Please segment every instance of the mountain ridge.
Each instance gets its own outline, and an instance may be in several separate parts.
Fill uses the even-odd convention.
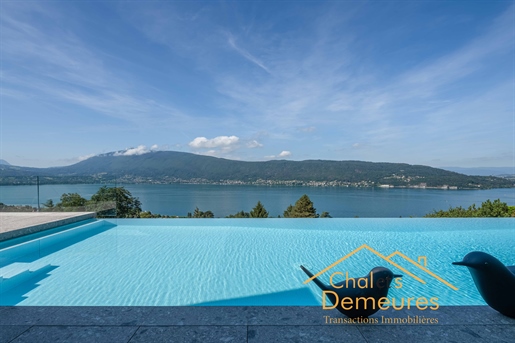
[[[456,172],[462,174],[468,175],[483,176],[497,176],[515,174],[515,167],[441,167],[440,169]]]
[[[130,183],[198,183],[273,184],[346,186],[369,187],[373,186],[416,187],[443,187],[470,188],[474,189],[514,187],[513,181],[496,177],[470,176],[428,166],[400,163],[355,161],[315,160],[294,161],[286,160],[256,161],[239,161],[175,151],[154,151],[139,155],[124,156],[116,152],[98,155],[72,165],[63,167],[33,168],[0,165],[0,184],[13,184],[15,178],[27,178],[37,175],[45,178],[46,182],[61,181],[65,183],[89,183],[113,180]]]

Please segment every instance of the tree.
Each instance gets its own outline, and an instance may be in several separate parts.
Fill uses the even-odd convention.
[[[290,205],[288,207],[284,212],[284,218],[318,218],[318,214],[316,213],[316,209],[314,208],[313,203],[308,196],[304,193],[297,201],[294,206]]]
[[[198,207],[196,207],[193,213],[193,218],[214,218],[214,216],[213,212],[209,210],[205,212],[201,211]],[[188,214],[189,216],[189,213]]]
[[[478,210],[478,217],[506,217],[510,216],[510,212],[507,203],[501,202],[500,199],[497,199],[492,202],[488,199],[487,201],[483,202],[481,206]]]
[[[291,218],[295,217],[293,215],[293,206],[290,204],[287,208],[283,213],[283,217],[286,218]]]
[[[139,218],[153,218],[153,216],[151,212],[149,211],[142,211],[141,213],[140,211]]]
[[[451,207],[446,211],[441,210],[437,211],[436,210],[429,214],[425,215],[425,217],[436,218],[444,217],[448,218],[461,217],[508,217],[513,216],[512,210],[510,208],[506,203],[500,201],[500,199],[497,199],[492,202],[489,199],[482,203],[480,207],[476,208],[476,204],[473,204],[466,209],[460,206],[456,207]]]
[[[60,198],[61,202],[57,204],[57,207],[83,207],[86,205],[87,201],[86,199],[82,197],[77,193],[64,193]]]
[[[295,204],[293,212],[295,216],[295,217],[306,218],[317,218],[318,216],[314,207],[313,203],[310,199],[305,193],[301,198],[299,198]]]
[[[142,210],[141,207],[141,203],[138,198],[133,197],[129,191],[123,187],[117,187],[109,188],[106,186],[102,186],[91,198],[89,204],[96,206],[102,203],[111,203],[114,209],[116,209],[115,215],[119,218],[137,218]],[[104,215],[108,215],[108,211],[102,211],[100,216]]]
[[[50,209],[53,208],[54,208],[54,204],[52,199],[48,199],[45,203],[41,204],[45,207]]]
[[[250,216],[251,215],[247,212],[244,212],[243,210],[233,215],[229,215],[225,217],[227,218],[249,218]]]
[[[249,214],[251,218],[267,218],[269,215],[268,211],[266,211],[266,210],[260,201],[258,201],[258,202],[254,208],[253,208]]]
[[[214,215],[212,211],[209,210],[203,213],[203,218],[214,218]]]

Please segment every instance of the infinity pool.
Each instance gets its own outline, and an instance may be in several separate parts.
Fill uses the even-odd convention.
[[[0,246],[0,305],[125,305],[157,306],[202,305],[252,306],[257,305],[298,305],[321,306],[322,294],[313,282],[304,284],[307,277],[298,266],[302,264],[316,274],[350,253],[356,252],[319,277],[326,283],[333,272],[349,273],[349,277],[365,276],[374,266],[384,266],[403,276],[401,288],[391,288],[388,298],[437,297],[439,305],[484,305],[466,267],[452,266],[451,262],[461,260],[468,252],[476,250],[488,252],[506,264],[515,266],[515,219],[352,219],[134,219],[100,220],[39,237],[27,237],[10,246]],[[335,276],[335,282],[344,280]]]

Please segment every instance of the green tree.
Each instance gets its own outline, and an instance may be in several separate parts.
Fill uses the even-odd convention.
[[[214,215],[212,211],[209,210],[203,213],[203,218],[214,218]]]
[[[460,206],[456,207],[451,207],[446,211],[441,210],[437,211],[436,210],[428,214],[424,217],[435,218],[454,218],[458,217],[462,218],[467,217],[506,217],[513,216],[509,206],[505,203],[500,201],[500,199],[497,199],[492,202],[489,199],[482,203],[480,207],[476,208],[476,205],[474,204],[470,206],[466,209]]]
[[[152,218],[154,217],[152,213],[149,211],[142,211],[141,213],[140,211],[139,218]]]
[[[247,212],[244,212],[243,210],[233,215],[229,215],[225,217],[227,218],[249,218],[250,216],[251,215]]]
[[[501,202],[500,199],[497,199],[492,202],[488,199],[487,201],[483,202],[478,212],[478,217],[506,217],[510,216],[510,212],[507,203]]]
[[[258,202],[254,208],[253,208],[249,214],[250,217],[253,218],[268,218],[269,214],[266,210],[263,205],[259,200]]]
[[[290,204],[287,208],[283,213],[283,217],[286,218],[291,218],[295,217],[293,215],[293,206]]]
[[[83,207],[86,205],[87,201],[86,199],[82,197],[77,193],[64,193],[60,198],[60,203],[57,204],[57,207]]]
[[[49,209],[54,208],[54,204],[52,199],[48,199],[45,203],[41,204],[45,207]]]
[[[138,198],[132,196],[132,195],[128,190],[123,187],[115,187],[109,188],[106,186],[102,186],[91,198],[89,204],[93,206],[93,208],[106,203],[112,208],[116,210],[115,215],[119,218],[138,218],[141,211],[141,203]],[[110,215],[113,211],[101,211],[100,216]]]
[[[198,207],[196,207],[193,213],[192,217],[195,218],[214,218],[214,216],[213,212],[209,210],[205,212],[201,211]],[[189,213],[188,214],[189,216]]]
[[[289,205],[287,209],[284,212],[284,218],[318,218],[318,214],[317,214],[312,201],[310,199],[305,193],[297,201],[294,206]]]

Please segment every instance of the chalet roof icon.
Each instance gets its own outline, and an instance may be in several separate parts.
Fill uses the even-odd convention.
[[[428,269],[423,265],[415,261],[404,254],[398,251],[396,251],[389,255],[385,256],[377,251],[366,244],[362,245],[351,252],[341,258],[321,271],[304,281],[304,285],[310,282],[314,279],[321,275],[361,250],[366,249],[370,251],[384,260],[389,263],[393,265],[406,274],[412,277],[423,284],[427,283],[422,279],[403,267],[391,260],[391,258],[395,256],[399,256],[439,281],[457,292],[458,288]],[[419,257],[419,262],[421,258],[425,259],[425,256]]]

